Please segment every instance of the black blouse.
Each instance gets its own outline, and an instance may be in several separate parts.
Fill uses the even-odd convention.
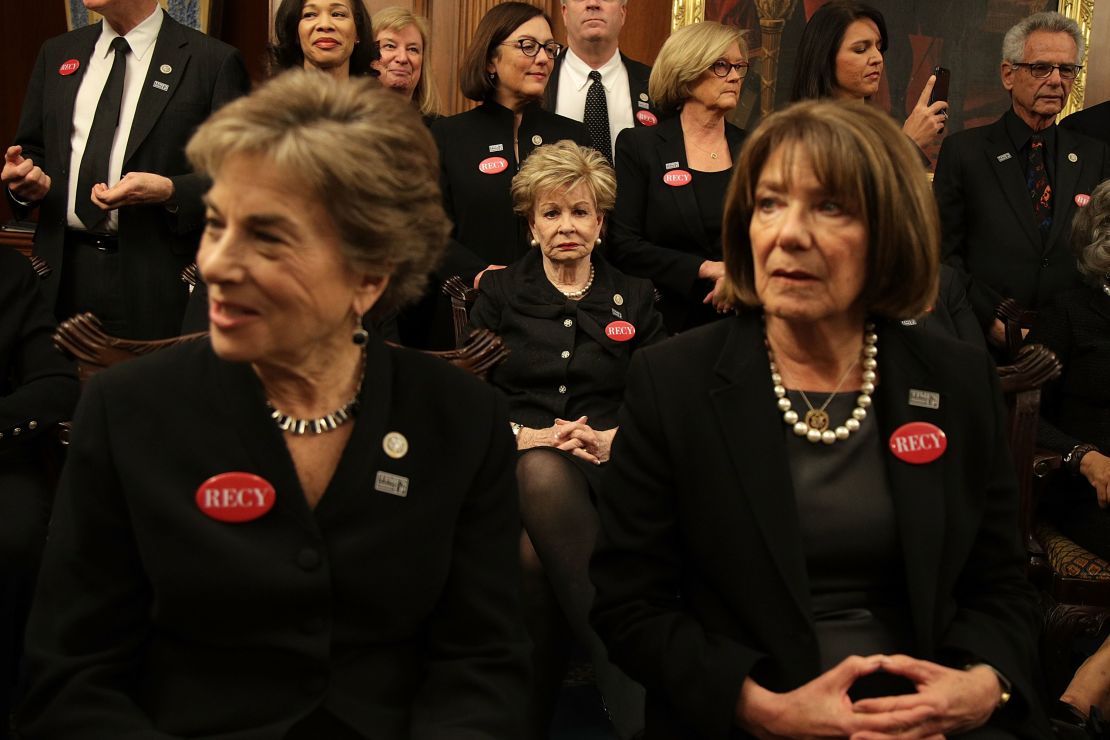
[[[508,396],[512,420],[532,428],[550,427],[555,418],[573,420],[585,415],[594,429],[608,429],[617,425],[617,412],[623,397],[626,370],[634,350],[665,337],[661,316],[654,307],[654,292],[649,281],[625,276],[594,253],[595,278],[591,291],[579,301],[568,300],[546,278],[539,249],[534,249],[512,267],[484,274],[481,284],[481,293],[470,314],[473,325],[497,332],[511,352],[507,360],[493,370],[489,380]],[[635,331],[630,340],[618,341],[629,334],[625,322]],[[618,339],[607,336],[607,326]]]

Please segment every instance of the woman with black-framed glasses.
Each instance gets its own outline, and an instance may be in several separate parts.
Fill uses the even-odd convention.
[[[679,28],[671,35],[660,50],[649,81],[649,93],[664,115],[657,125],[624,130],[617,138],[615,160],[618,183],[618,196],[611,227],[611,260],[626,274],[652,279],[661,296],[660,307],[668,331],[673,334],[708,322],[731,308],[719,296],[724,270],[721,255],[721,219],[733,161],[746,133],[724,119],[737,104],[748,68],[747,51],[739,29],[708,21]]]
[[[440,272],[443,276],[458,275],[476,287],[483,272],[509,265],[528,251],[530,239],[521,219],[513,211],[509,185],[521,164],[536,147],[566,139],[588,146],[587,132],[581,123],[543,110],[540,105],[560,45],[553,40],[550,19],[540,9],[522,2],[504,2],[493,7],[480,22],[461,64],[460,83],[464,96],[481,104],[472,110],[436,122],[432,129],[441,153],[441,184],[447,211],[454,223],[453,242]]]

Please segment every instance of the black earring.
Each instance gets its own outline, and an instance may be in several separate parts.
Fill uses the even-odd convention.
[[[355,345],[360,346],[367,344],[369,336],[368,331],[363,326],[361,316],[356,316],[356,327],[352,335],[352,341]]]

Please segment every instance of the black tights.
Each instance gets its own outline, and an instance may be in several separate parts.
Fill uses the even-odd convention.
[[[516,466],[523,526],[521,549],[527,619],[534,646],[535,687],[530,709],[530,725],[534,738],[545,738],[566,665],[566,632],[589,651],[602,696],[619,737],[625,740],[643,728],[643,689],[608,661],[606,648],[589,625],[587,616],[594,597],[594,588],[588,577],[588,566],[599,528],[597,512],[590,499],[588,479],[571,461],[555,450],[536,448],[521,453]]]

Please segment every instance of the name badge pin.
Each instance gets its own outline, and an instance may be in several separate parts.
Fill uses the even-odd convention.
[[[68,76],[74,74],[80,67],[81,62],[77,59],[69,59],[62,63],[59,68],[58,73],[63,76]]]
[[[374,486],[374,490],[384,493],[400,497],[407,497],[410,482],[409,478],[379,470],[376,474]]]
[[[509,165],[508,161],[502,157],[489,157],[478,163],[478,169],[481,174],[492,175],[498,174],[506,170]]]
[[[242,472],[225,472],[211,477],[202,483],[198,488],[195,495],[195,502],[199,510],[212,519],[227,523],[241,523],[258,519],[270,511],[276,501],[276,493],[273,485],[263,478],[254,474]]]
[[[391,431],[384,436],[382,443],[383,451],[390,457],[394,459],[399,459],[404,457],[407,453],[409,449],[409,443],[405,436],[399,432]]]
[[[153,87],[162,91],[168,91],[170,86],[166,83],[161,81],[155,80],[152,84]]]
[[[1090,195],[1088,194],[1081,193],[1074,196],[1074,201],[1078,207],[1083,207],[1087,206],[1090,201]]]
[[[670,170],[679,168],[681,164],[677,161],[669,162],[664,165],[666,170]]]
[[[931,409],[938,409],[940,404],[940,394],[936,392],[911,388],[909,391],[908,404],[915,407]]]
[[[996,158],[999,163],[1004,162],[1012,158],[1012,156],[1009,152],[1005,152],[1005,153],[998,155]]]
[[[650,108],[650,104],[648,102],[641,100],[642,101],[638,101],[638,107],[645,110]]]
[[[504,144],[492,144],[494,145],[489,145],[488,149],[490,153],[500,152],[504,150]]]
[[[654,126],[659,122],[656,116],[648,110],[638,110],[635,115],[636,120],[643,126]]]
[[[901,325],[909,327],[916,326],[918,322],[914,319],[910,318],[911,319],[905,319],[901,321]]]

